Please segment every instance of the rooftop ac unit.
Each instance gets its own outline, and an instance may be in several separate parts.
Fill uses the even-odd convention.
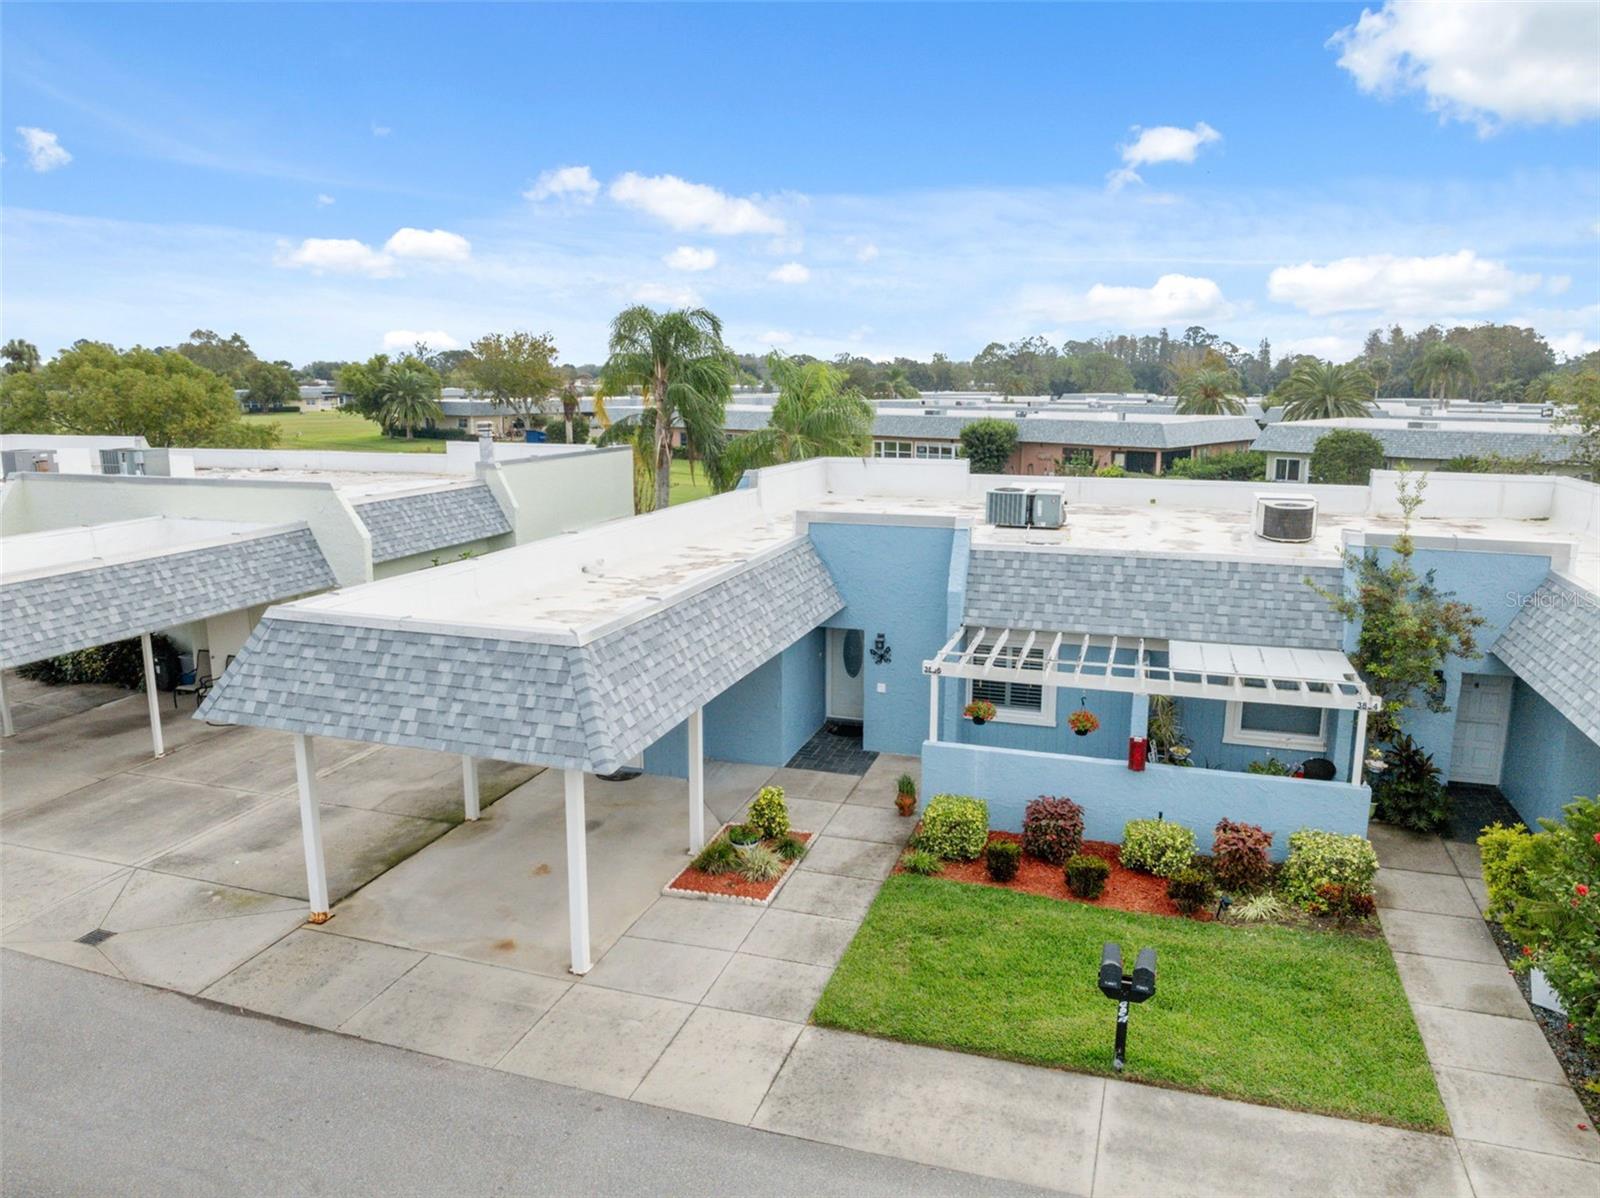
[[[1441,427],[1439,422],[1435,421],[1421,420],[1411,420],[1407,422],[1407,429],[1437,429]]]
[[[1030,515],[1030,524],[1034,527],[1046,529],[1058,529],[1063,526],[1065,501],[1064,496],[1060,491],[1040,489],[1031,492]]]
[[[1021,487],[999,487],[987,492],[986,517],[988,522],[999,527],[1024,528],[1028,526],[1030,509],[1030,494]]]
[[[1256,498],[1255,533],[1261,539],[1274,542],[1297,543],[1309,542],[1315,537],[1317,500],[1310,495],[1266,495],[1258,494]]]

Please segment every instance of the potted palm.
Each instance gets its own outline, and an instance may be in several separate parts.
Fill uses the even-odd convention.
[[[996,710],[993,704],[988,701],[979,699],[969,702],[963,711],[963,715],[975,725],[981,726],[990,720],[995,718]]]
[[[741,857],[747,856],[753,848],[761,843],[761,835],[759,830],[748,824],[743,823],[730,825],[727,832],[728,840]]]

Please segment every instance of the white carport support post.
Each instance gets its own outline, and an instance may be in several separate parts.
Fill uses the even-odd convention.
[[[706,838],[705,817],[705,778],[703,716],[703,708],[696,708],[688,717],[687,727],[688,743],[689,837],[689,853],[694,856],[704,847]]]
[[[939,704],[940,674],[930,674],[930,700],[928,742],[937,743],[939,738]]]
[[[164,746],[154,664],[152,641],[150,633],[143,633],[140,638],[145,689],[147,698],[154,756],[159,759],[164,756]]]
[[[319,924],[330,919],[330,911],[319,807],[316,788],[316,771],[313,738],[304,734],[294,734],[294,751],[310,911],[309,922]]]
[[[480,789],[477,758],[465,753],[462,757],[465,820],[476,821],[480,816]]]
[[[5,689],[4,671],[0,668],[0,735],[7,737],[13,736],[15,730],[11,711]]]
[[[585,820],[584,773],[581,769],[566,769],[564,778],[571,954],[570,972],[581,976],[591,970]]]
[[[1350,775],[1351,785],[1361,786],[1364,761],[1368,714],[1366,709],[1358,709]]]

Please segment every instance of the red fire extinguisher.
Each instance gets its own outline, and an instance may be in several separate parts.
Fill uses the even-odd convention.
[[[1133,771],[1140,772],[1144,771],[1146,764],[1148,745],[1147,737],[1135,736],[1129,738],[1128,759],[1128,768]]]

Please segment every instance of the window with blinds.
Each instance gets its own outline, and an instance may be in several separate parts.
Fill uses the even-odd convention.
[[[986,700],[999,709],[1021,713],[1040,714],[1045,711],[1045,689],[1042,685],[992,679],[971,679],[970,700]],[[1021,646],[1003,646],[995,658],[995,666],[1015,668],[1019,660]],[[1026,666],[1043,670],[1044,652],[1042,648],[1032,648],[1028,654]],[[977,656],[987,659],[992,642],[984,642]]]

